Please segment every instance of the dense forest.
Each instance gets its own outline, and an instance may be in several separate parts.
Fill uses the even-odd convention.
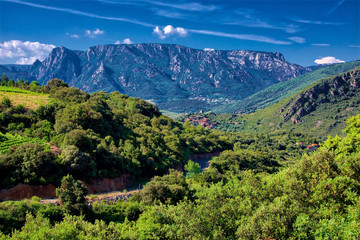
[[[0,188],[8,188],[18,183],[39,184],[44,184],[48,182],[59,185],[62,176],[70,174],[77,179],[89,181],[96,178],[115,177],[122,173],[129,173],[134,178],[164,174],[168,168],[181,164],[185,164],[190,154],[227,150],[232,146],[227,138],[207,129],[190,125],[185,126],[161,114],[156,106],[139,99],[126,96],[116,92],[109,94],[102,92],[90,94],[83,92],[78,89],[69,87],[62,81],[55,79],[43,87],[35,83],[28,84],[8,81],[4,80],[1,85],[14,86],[49,95],[49,102],[32,110],[20,104],[14,105],[8,97],[3,97],[1,103],[0,124],[3,152],[0,156]],[[6,91],[19,91],[11,88]]]
[[[25,104],[14,104],[16,99],[3,96],[1,102],[0,124],[2,151],[0,156],[1,188],[8,188],[19,183],[34,184],[52,183],[57,186],[57,194],[62,204],[42,203],[38,197],[21,201],[8,201],[0,203],[0,239],[356,239],[360,237],[360,115],[350,118],[344,131],[344,137],[329,137],[323,143],[312,136],[291,130],[265,134],[257,133],[252,134],[224,132],[191,125],[189,121],[182,124],[161,114],[156,106],[136,98],[132,98],[116,92],[109,94],[102,92],[89,94],[68,86],[61,80],[53,79],[46,85],[12,82],[4,77],[1,83],[4,92],[17,92],[16,96],[38,94],[44,97],[46,103],[31,107]],[[134,179],[154,177],[140,191],[127,201],[108,202],[102,201],[89,204],[86,199],[87,189],[80,180],[89,181],[96,178],[115,177],[123,173],[129,173]],[[212,158],[208,169],[201,172],[198,163],[187,160],[192,154],[220,151],[220,156]],[[177,165],[183,166],[185,173],[172,169]]]

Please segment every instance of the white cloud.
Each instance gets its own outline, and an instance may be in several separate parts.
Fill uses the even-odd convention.
[[[340,22],[331,22],[315,20],[298,19],[294,19],[294,21],[301,23],[309,24],[320,25],[332,25],[337,26],[344,25],[344,23]]]
[[[157,26],[153,29],[153,33],[159,37],[160,39],[164,39],[172,35],[182,37],[186,37],[188,33],[189,32],[185,29],[181,27],[176,27],[175,29],[172,25],[168,25],[161,29]]]
[[[221,32],[205,30],[188,29],[187,31],[190,32],[198,34],[208,35],[215,36],[231,38],[235,39],[246,40],[270,43],[280,45],[289,45],[293,43],[289,41],[287,41],[277,40],[272,38],[260,35],[248,34],[236,34]]]
[[[127,38],[122,41],[119,40],[114,43],[118,45],[119,44],[133,44],[133,40],[132,42],[130,38]]]
[[[333,13],[335,11],[336,11],[337,8],[341,6],[340,5],[344,3],[346,1],[344,0],[340,0],[328,13],[329,15]]]
[[[99,28],[96,29],[92,31],[90,30],[85,30],[85,36],[92,38],[94,38],[99,35],[101,35],[105,33],[104,31],[99,29]]]
[[[127,38],[123,40],[122,43],[125,44],[133,44],[133,40],[132,42],[130,38]]]
[[[318,43],[314,44],[316,43],[310,45],[315,46],[327,47],[331,45],[330,44],[320,43]]]
[[[172,8],[188,11],[201,12],[210,12],[218,9],[219,7],[215,5],[206,5],[199,3],[195,2],[183,3],[177,3],[179,4],[174,3],[162,2],[158,1],[146,0],[142,2],[145,2],[159,6],[167,7]]]
[[[215,51],[215,49],[211,48],[204,48],[204,51]]]
[[[29,58],[25,57],[21,58],[16,61],[16,64],[26,65],[30,65],[36,61],[36,59],[39,59],[36,56],[34,57],[27,57]]]
[[[44,9],[56,11],[69,13],[77,15],[84,16],[92,18],[102,19],[114,21],[127,22],[147,27],[154,27],[154,25],[136,20],[137,19],[131,19],[116,17],[111,17],[94,14],[73,9],[65,8],[54,7],[50,6],[33,3],[23,1],[19,0],[6,0],[8,1],[19,4],[30,6],[32,7]]]
[[[301,31],[301,29],[299,26],[292,24],[288,24],[280,22],[274,22],[269,19],[265,17],[259,12],[252,9],[246,8],[239,8],[232,12],[224,13],[224,15],[220,21],[227,25],[236,25],[254,28],[260,28],[280,30],[284,31],[288,33],[295,33]]]
[[[360,45],[349,45],[349,47],[351,47],[360,48]]]
[[[77,39],[81,37],[77,34],[71,34],[67,32],[66,35],[69,36],[73,38],[77,38]]]
[[[325,57],[318,59],[317,58],[314,62],[318,64],[329,64],[340,63],[344,63],[345,61],[337,59],[336,58],[332,56],[327,56],[329,57]]]
[[[303,43],[305,43],[306,39],[301,37],[288,37],[288,39],[294,42],[302,44]]]
[[[11,62],[15,62],[18,64],[29,64],[33,63],[37,59],[42,60],[48,56],[52,49],[57,46],[50,44],[42,44],[44,43],[25,41],[25,42],[18,40],[11,40],[1,43],[0,44],[0,59],[5,60]]]

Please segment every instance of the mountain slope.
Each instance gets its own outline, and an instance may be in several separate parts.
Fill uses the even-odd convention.
[[[248,97],[231,104],[220,106],[212,110],[215,112],[228,112],[228,113],[240,111],[244,112],[253,111],[267,107],[280,101],[294,94],[322,78],[327,77],[345,72],[355,68],[355,67],[360,66],[360,60],[356,61],[330,65],[312,71],[298,77],[287,80],[287,81],[275,84]]]
[[[341,129],[344,128],[346,119],[360,113],[360,66],[351,71],[317,81],[317,82],[294,95],[278,103],[250,114],[235,115],[229,114],[208,114],[207,117],[212,121],[218,122],[217,128],[224,130],[245,132],[252,133],[267,133],[282,130],[292,130],[311,134],[317,137],[325,137],[328,135],[342,134]]]
[[[55,48],[43,62],[37,62],[27,70],[28,74],[37,79],[42,85],[54,78],[62,79],[70,84],[88,92],[101,91],[111,92],[116,91],[135,97],[151,100],[166,109],[176,111],[189,111],[203,109],[207,109],[211,106],[231,101],[242,99],[273,84],[301,75],[309,70],[297,65],[286,62],[282,54],[274,52],[266,52],[237,50],[231,51],[204,51],[176,45],[160,44],[133,44],[131,45],[101,45],[90,48],[86,51],[73,51],[63,47]]]

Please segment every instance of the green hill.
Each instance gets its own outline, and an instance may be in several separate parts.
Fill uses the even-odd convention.
[[[0,100],[0,189],[10,187],[19,183],[36,184],[52,183],[58,185],[62,177],[67,174],[72,174],[75,178],[87,181],[100,178],[113,178],[123,174],[130,174],[133,179],[165,173],[169,168],[186,163],[191,154],[218,151],[229,148],[230,144],[224,138],[220,139],[217,134],[206,129],[194,127],[190,125],[186,127],[166,116],[162,115],[156,106],[140,99],[128,97],[117,92],[108,93],[100,92],[89,94],[75,88],[71,88],[65,83],[57,79],[53,79],[45,86],[29,85],[25,84],[20,88],[1,86],[0,91],[0,96],[4,95]],[[41,105],[35,105],[31,100],[42,99]],[[3,86],[14,82],[0,82]]]
[[[262,109],[278,102],[300,91],[304,88],[312,84],[322,78],[328,77],[348,71],[360,65],[360,60],[356,61],[331,65],[320,68],[300,76],[271,86],[252,95],[244,99],[231,104],[225,105],[220,106],[213,109],[213,112],[223,113],[244,112],[252,112],[258,109]]]
[[[311,134],[316,137],[325,137],[328,135],[342,134],[342,129],[344,128],[346,119],[360,113],[360,92],[359,88],[360,84],[360,68],[358,67],[351,71],[338,75],[319,80],[296,94],[278,103],[250,114],[210,114],[204,115],[212,121],[218,122],[217,128],[223,130],[252,133],[264,133],[275,132],[281,130],[288,130]]]

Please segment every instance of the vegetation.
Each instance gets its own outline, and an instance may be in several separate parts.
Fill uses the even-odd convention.
[[[359,239],[360,233],[360,115],[350,117],[342,136],[332,136],[321,142],[309,134],[300,133],[293,130],[261,133],[268,109],[263,110],[262,118],[254,123],[259,131],[252,133],[220,132],[192,125],[187,121],[182,124],[162,115],[156,106],[139,99],[131,98],[116,92],[109,94],[102,92],[88,94],[74,88],[70,88],[62,81],[55,79],[35,90],[49,95],[49,102],[34,109],[14,107],[11,100],[4,100],[1,104],[0,139],[2,143],[10,142],[11,137],[28,140],[6,145],[10,148],[0,155],[0,172],[1,188],[7,188],[18,183],[37,184],[53,183],[58,186],[57,191],[61,205],[44,204],[36,197],[30,200],[0,202],[0,239],[237,239]],[[142,190],[127,201],[108,202],[102,201],[88,205],[85,197],[87,190],[80,180],[89,181],[96,178],[115,177],[123,173],[130,173],[135,179],[144,176],[153,177]],[[344,87],[330,90],[336,93],[341,88],[344,94],[318,94],[310,100],[303,95],[299,98],[289,99],[289,104],[281,111],[295,117],[298,112],[290,111],[300,99],[303,108],[308,101],[308,109],[325,109],[327,102],[335,106],[353,101],[357,96],[357,92]],[[190,154],[214,152],[221,151],[220,156],[212,158],[209,169],[201,172],[199,164],[187,160]],[[315,93],[318,88],[328,88],[333,79],[325,79],[303,91]],[[338,77],[344,81],[357,79],[356,71]],[[187,174],[171,169],[178,165],[184,167]],[[300,120],[312,114],[300,115]],[[213,115],[225,119],[228,115]],[[228,121],[234,121],[233,116],[229,115]],[[279,110],[276,104],[271,110]]]
[[[35,96],[40,93],[49,97],[49,103],[41,105],[35,109],[31,109],[23,105],[14,106],[13,101],[4,97],[0,105],[0,149],[1,153],[0,158],[0,188],[8,188],[19,183],[40,184],[52,183],[59,186],[63,176],[70,174],[76,179],[84,180],[89,182],[96,178],[116,177],[125,173],[131,175],[135,181],[139,177],[159,175],[166,173],[168,169],[178,164],[185,164],[190,154],[223,150],[231,148],[231,144],[227,138],[203,128],[189,125],[185,126],[161,114],[156,106],[136,98],[131,98],[116,92],[109,94],[102,92],[90,94],[81,91],[75,88],[69,88],[67,84],[60,80],[54,79],[44,86],[37,86]],[[33,84],[23,84],[24,89],[5,87],[14,92],[31,96],[31,92],[25,89]]]
[[[281,101],[295,94],[313,84],[319,81],[320,79],[343,73],[351,70],[359,66],[360,66],[360,60],[356,61],[337,64],[331,64],[331,65],[319,68],[298,77],[290,79],[286,81],[273,85],[250,96],[242,100],[237,101],[234,103],[216,107],[212,109],[213,112],[222,113],[249,112],[253,112],[256,110],[265,108]]]
[[[319,138],[324,139],[329,135],[342,135],[342,130],[346,124],[346,120],[360,112],[359,103],[360,96],[359,87],[359,80],[360,68],[356,68],[351,71],[324,79],[321,79],[294,95],[278,103],[250,114],[216,114],[212,113],[204,114],[195,114],[201,117],[209,118],[211,122],[217,122],[216,128],[220,130],[239,132],[256,133],[265,133],[280,131],[293,131],[310,134]],[[193,115],[182,116],[180,120],[184,121]]]
[[[234,150],[236,160],[232,161],[228,151],[222,154],[216,164],[212,164],[209,170],[201,173],[194,178],[185,178],[178,172],[173,171],[168,175],[154,178],[139,195],[135,195],[130,201],[107,204],[103,203],[94,204],[92,212],[81,216],[64,215],[64,206],[42,205],[35,201],[5,202],[0,204],[2,220],[3,239],[17,239],[27,237],[42,239],[52,238],[57,239],[178,239],[356,239],[360,237],[360,177],[359,147],[360,115],[349,119],[345,138],[329,137],[318,151],[303,156],[300,161],[277,172],[269,171],[269,165],[260,153],[256,155],[245,150]],[[212,182],[213,178],[205,178],[201,175],[211,175],[215,173],[220,181]],[[18,228],[25,220],[25,226],[9,234],[11,229]],[[241,160],[241,156],[247,155],[246,160],[253,159],[247,163]],[[219,162],[227,163],[219,168]]]

